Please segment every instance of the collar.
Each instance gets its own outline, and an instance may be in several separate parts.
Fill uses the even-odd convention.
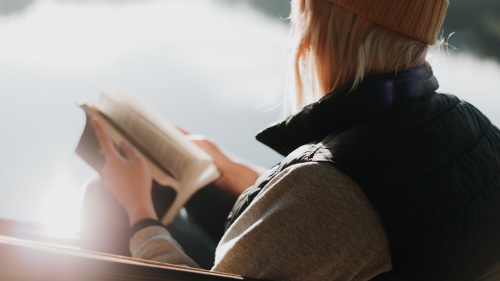
[[[306,106],[301,111],[274,125],[262,131],[256,136],[257,140],[268,146],[283,155],[287,155],[300,146],[323,138],[333,132],[340,131],[355,123],[374,115],[386,112],[401,105],[406,104],[429,95],[433,95],[440,85],[434,75],[431,67],[427,62],[421,66],[400,72],[377,75],[367,77],[352,91],[352,82],[326,95],[316,102]]]

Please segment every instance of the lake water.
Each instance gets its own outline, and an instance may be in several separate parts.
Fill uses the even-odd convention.
[[[243,5],[227,5],[222,2],[202,0],[151,1],[19,1],[26,5],[0,18],[0,128],[2,132],[0,166],[0,217],[48,223],[62,232],[78,229],[78,209],[83,182],[94,173],[73,153],[84,124],[84,113],[78,108],[77,103],[96,101],[100,92],[120,90],[133,93],[143,98],[163,115],[191,131],[212,136],[229,152],[255,164],[266,167],[278,162],[280,157],[254,140],[255,133],[278,118],[280,111],[277,107],[283,81],[288,28],[286,24]],[[456,51],[451,54],[439,54],[434,51],[429,58],[440,81],[441,91],[455,94],[473,103],[496,123],[500,124],[499,111],[500,67],[497,62],[481,60]]]

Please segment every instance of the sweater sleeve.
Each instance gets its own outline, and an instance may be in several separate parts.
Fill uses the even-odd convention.
[[[214,271],[238,274],[243,276],[271,280],[367,280],[381,273],[391,270],[390,251],[387,239],[379,218],[358,185],[332,165],[325,163],[308,163],[295,165],[284,170],[272,180],[227,231],[217,247]],[[131,240],[131,251],[135,257],[177,264],[196,266],[164,228],[152,226],[138,232]]]
[[[239,274],[244,276],[272,280],[367,280],[391,269],[390,250],[386,235],[378,216],[358,185],[332,165],[328,163],[305,163],[291,166],[283,171],[272,180],[227,231],[217,248],[214,270]]]
[[[130,250],[133,257],[149,260],[193,267],[199,267],[191,258],[186,255],[181,247],[164,227],[156,226],[149,226],[138,231],[132,238],[130,242]]]

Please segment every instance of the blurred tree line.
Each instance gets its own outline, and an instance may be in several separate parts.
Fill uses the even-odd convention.
[[[443,28],[445,35],[453,33],[449,39],[449,43],[459,49],[472,52],[482,57],[492,57],[500,61],[500,0],[450,0],[450,4]]]
[[[500,62],[500,0],[450,0],[450,5],[446,19],[443,28],[443,36],[449,39],[449,44],[461,51],[471,52],[481,57],[491,57]],[[286,24],[288,24],[287,18],[290,12],[290,0],[216,0],[222,3],[229,5],[246,5],[260,11],[269,16]],[[16,14],[26,10],[27,7],[35,3],[37,0],[0,0],[0,16],[6,16]],[[106,0],[120,3],[126,0]],[[87,0],[57,0],[60,1],[89,1]]]
[[[443,27],[443,37],[448,40],[449,44],[461,51],[471,52],[481,57],[490,57],[495,59],[500,62],[500,0],[450,0],[450,4],[446,18]],[[290,0],[218,0],[232,5],[241,4],[248,5],[263,12],[268,15],[276,19],[280,19],[285,23],[289,22],[285,20],[288,16],[290,11]]]

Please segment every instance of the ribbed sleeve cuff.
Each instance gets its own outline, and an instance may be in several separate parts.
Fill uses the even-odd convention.
[[[151,226],[159,226],[164,227],[162,223],[158,220],[156,219],[146,218],[148,219],[144,219],[140,220],[134,224],[131,228],[131,234],[132,236],[139,231],[144,228]]]

